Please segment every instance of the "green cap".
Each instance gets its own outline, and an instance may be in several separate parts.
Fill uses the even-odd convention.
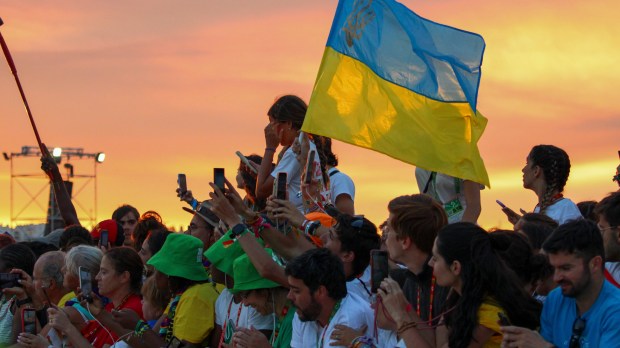
[[[261,277],[246,253],[236,259],[233,264],[234,274],[234,286],[231,292],[236,293],[240,291],[279,287],[279,284],[268,279]],[[278,262],[274,257],[272,249],[264,249],[276,262]]]
[[[233,262],[240,256],[245,254],[244,250],[236,240],[231,238],[231,232],[230,230],[212,245],[204,254],[204,255],[214,267],[230,276],[233,276]],[[264,245],[264,242],[259,237],[258,242]]]
[[[186,234],[173,233],[169,235],[159,252],[158,252],[148,260],[147,264],[151,265],[160,272],[169,276],[174,276],[196,281],[200,281],[207,280],[209,277],[203,265],[202,258],[204,243],[197,238]]]

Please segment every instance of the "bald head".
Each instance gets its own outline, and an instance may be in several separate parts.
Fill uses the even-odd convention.
[[[56,287],[62,287],[63,281],[63,277],[62,268],[65,263],[65,254],[60,251],[53,251],[42,254],[35,264],[33,275],[36,280],[42,281],[38,287],[50,288],[50,280],[54,280]]]

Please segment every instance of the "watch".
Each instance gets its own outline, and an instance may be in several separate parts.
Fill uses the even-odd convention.
[[[232,227],[230,235],[231,238],[236,238],[246,232],[247,232],[247,228],[245,224],[241,223],[238,224]]]

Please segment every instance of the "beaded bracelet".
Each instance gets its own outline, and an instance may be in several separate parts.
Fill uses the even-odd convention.
[[[151,329],[147,322],[143,321],[144,320],[139,320],[138,323],[137,323],[134,331],[136,336],[141,338],[145,332],[146,332]]]

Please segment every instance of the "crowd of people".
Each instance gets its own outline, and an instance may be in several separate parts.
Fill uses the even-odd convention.
[[[620,191],[602,197],[601,201],[576,204],[562,194],[570,172],[569,155],[554,145],[534,145],[523,169],[523,187],[536,193],[537,203],[532,213],[502,208],[515,229],[487,231],[476,224],[481,211],[480,184],[419,168],[415,171],[420,193],[396,197],[389,202],[387,219],[378,226],[356,211],[354,180],[338,169],[338,157],[331,151],[331,139],[301,132],[307,106],[300,97],[289,95],[278,98],[267,112],[264,154],[242,157],[235,179],[211,184],[210,196],[199,199],[181,185],[176,193],[192,216],[185,233],[170,232],[156,211],[140,214],[135,207],[124,205],[90,231],[82,227],[53,157],[44,153],[41,166],[51,180],[66,228],[53,232],[47,242],[17,242],[7,235],[0,236],[0,272],[3,276],[0,310],[0,346],[33,347],[343,347],[620,347]]]

